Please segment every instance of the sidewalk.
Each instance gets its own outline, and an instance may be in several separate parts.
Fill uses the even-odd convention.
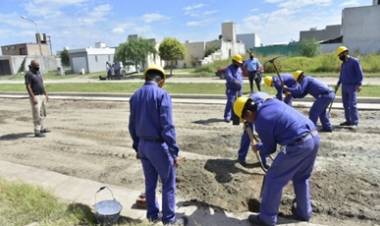
[[[96,191],[105,184],[90,180],[77,178],[49,171],[27,166],[12,163],[0,160],[0,178],[25,182],[31,184],[41,186],[51,192],[58,197],[68,202],[80,203],[88,205],[92,208],[95,202],[94,196]],[[177,202],[177,211],[179,215],[186,215],[189,219],[189,226],[250,226],[246,219],[250,213],[248,212],[236,215],[209,207],[205,207],[193,205],[186,205],[178,206],[179,204],[183,204],[185,200],[178,198]],[[111,188],[117,200],[122,204],[123,208],[122,215],[136,220],[141,219],[145,219],[145,210],[138,210],[132,208],[135,200],[141,192],[132,190],[120,186],[106,185]],[[319,225],[303,222],[292,222],[288,219],[280,219],[279,225],[286,226],[317,226]]]

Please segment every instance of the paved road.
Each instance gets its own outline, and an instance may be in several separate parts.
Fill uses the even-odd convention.
[[[71,79],[53,80],[48,80],[44,82],[48,84],[71,83],[128,83],[143,82],[143,80],[138,78],[129,79],[125,80],[116,80],[102,81],[94,79],[82,78],[69,78]],[[191,77],[187,78],[181,77],[174,77],[167,80],[167,83],[217,83],[224,84],[225,80],[220,79],[216,77]],[[380,85],[380,78],[365,78],[363,82],[364,85]],[[321,77],[317,79],[320,79],[325,82],[329,85],[335,85],[337,81],[337,77]],[[22,80],[0,80],[0,84],[22,84],[25,82]],[[244,80],[244,83],[248,83],[248,80]]]

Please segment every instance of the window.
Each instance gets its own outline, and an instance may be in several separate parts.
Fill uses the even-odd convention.
[[[95,61],[98,62],[98,56],[95,56]]]
[[[108,61],[111,61],[111,55],[108,55]]]

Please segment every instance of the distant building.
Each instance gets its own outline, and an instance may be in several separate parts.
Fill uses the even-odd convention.
[[[183,61],[179,61],[177,67],[185,67],[194,66],[211,63],[217,60],[222,60],[227,59],[233,55],[238,54],[245,54],[246,48],[244,44],[237,39],[235,29],[235,24],[232,22],[227,22],[222,24],[221,28],[222,32],[218,39],[210,41],[190,42],[188,41],[184,43],[186,50],[185,57]]]
[[[86,73],[90,73],[97,72],[106,71],[106,62],[114,63],[113,62],[115,52],[115,48],[111,48],[107,47],[105,43],[97,42],[94,47],[85,48],[79,49],[68,49],[71,68],[74,73],[80,73],[84,71]]]
[[[160,65],[160,66],[164,67],[164,61],[162,60],[161,59],[159,55],[159,43],[155,40],[157,39],[151,38],[147,38],[149,39],[144,38],[144,40],[146,40],[152,43],[156,50],[156,53],[154,54],[152,53],[147,55],[145,62],[145,67],[152,64]],[[140,37],[136,34],[131,34],[130,36],[129,34],[127,40],[129,41],[130,40],[137,39]]]
[[[358,52],[364,54],[375,53],[380,52],[380,4],[380,0],[374,0],[373,5],[369,6],[354,7],[348,8],[343,9],[342,16],[342,20],[341,31],[338,35],[337,31],[335,37],[331,37],[328,39],[316,39],[321,42],[320,48],[321,52],[330,52],[334,51],[338,46],[343,45],[347,46],[352,52]],[[304,36],[306,35],[301,32],[300,36],[301,41]]]
[[[250,50],[256,47],[260,47],[262,43],[261,44],[261,39],[256,34],[252,33],[248,33],[246,34],[237,34],[237,40],[243,43],[244,43],[246,49],[249,50]]]
[[[8,75],[15,74],[29,70],[28,66],[32,60],[37,60],[40,64],[40,70],[43,72],[55,70],[59,67],[61,67],[61,61],[55,57],[51,55],[50,40],[47,40],[46,34],[36,34],[36,43],[23,43],[1,46],[1,50],[2,54],[0,57],[0,75]]]
[[[323,41],[335,38],[340,36],[342,32],[342,26],[340,25],[329,25],[325,27],[325,29],[318,30],[314,28],[309,29],[311,30],[305,31],[301,31],[300,34],[300,41],[310,40]]]

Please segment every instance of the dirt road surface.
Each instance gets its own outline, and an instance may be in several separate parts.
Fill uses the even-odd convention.
[[[127,102],[55,100],[49,102],[47,124],[52,131],[46,138],[34,138],[30,106],[27,99],[1,99],[0,114],[0,159],[8,161],[50,170],[65,174],[123,186],[143,191],[144,183],[140,162],[135,159],[135,153],[132,149],[128,129],[129,106]],[[249,168],[244,168],[235,161],[242,131],[242,126],[233,126],[222,121],[224,105],[188,104],[174,104],[174,116],[182,159],[178,172],[178,195],[193,203],[212,206],[234,212],[243,212],[249,210],[257,212],[259,196],[263,176],[252,153],[248,156]],[[367,111],[361,113],[360,127],[356,131],[341,128],[331,134],[321,134],[321,146],[311,183],[314,211],[312,222],[331,225],[347,225],[351,226],[380,225],[380,112]],[[288,185],[284,191],[281,207],[281,215],[289,216],[291,203],[294,197],[292,186]],[[343,112],[335,110],[333,114],[333,123],[337,124],[342,121]]]

